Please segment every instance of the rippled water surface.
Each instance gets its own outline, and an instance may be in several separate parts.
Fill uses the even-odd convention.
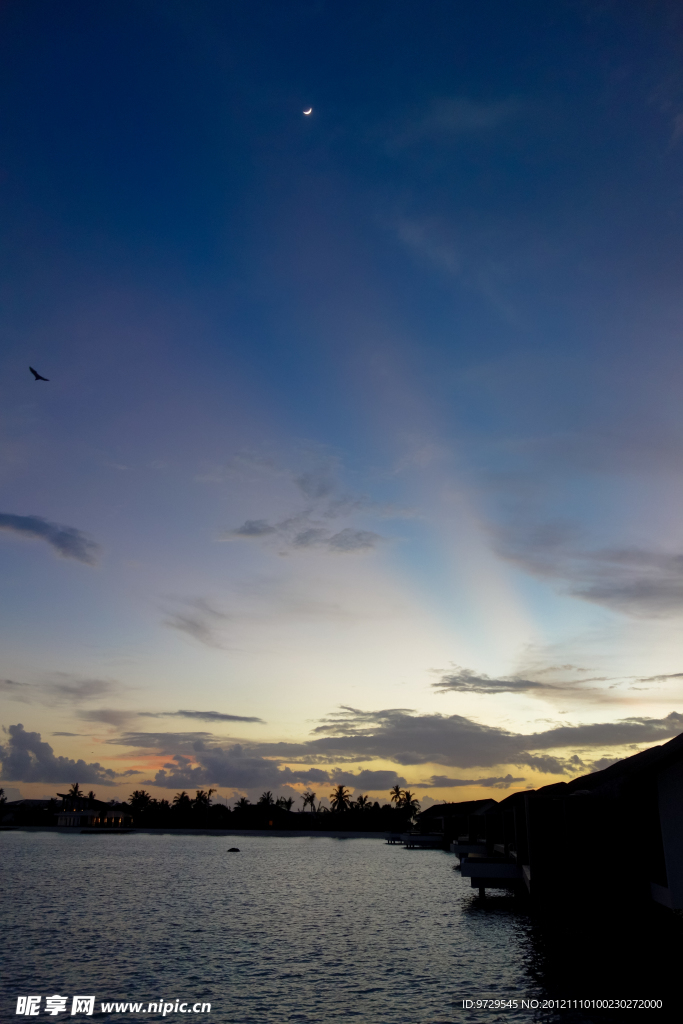
[[[465,1020],[472,1024],[508,1020],[555,1020],[555,1015],[534,1011],[461,1010],[463,998],[542,998],[544,990],[538,971],[538,948],[525,909],[514,897],[493,894],[482,901],[454,868],[454,856],[438,851],[410,851],[370,839],[224,837],[138,834],[111,836],[16,832],[0,833],[3,874],[3,984],[1,1020],[14,1019],[17,994],[96,994],[99,1020],[156,1020],[158,1015],[101,1015],[100,1001],[210,1001],[212,1014],[193,1019],[234,1024],[267,1024],[294,1021],[310,1024],[354,1020],[369,1024],[434,1024]],[[567,1024],[595,1019],[589,1014],[560,1015]],[[44,1016],[40,1020],[69,1020],[69,1015]],[[226,852],[232,844],[240,847],[239,855]],[[173,1013],[166,1020],[188,1019]]]

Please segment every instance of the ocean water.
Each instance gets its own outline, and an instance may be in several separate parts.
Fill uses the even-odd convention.
[[[520,898],[492,891],[483,902],[455,868],[454,856],[440,851],[410,851],[372,839],[237,837],[138,834],[107,836],[21,831],[0,833],[2,956],[0,1021],[19,1020],[15,1013],[17,996],[42,994],[39,1020],[88,1020],[85,1015],[70,1016],[72,995],[95,995],[95,1020],[155,1021],[163,1015],[146,1009],[149,1003],[211,1003],[211,1012],[192,1014],[190,1020],[227,1024],[324,1024],[346,1020],[372,1024],[487,1024],[499,1021],[563,1021],[567,1024],[600,1021],[664,1019],[663,1014],[521,1008],[520,1001],[575,996],[546,948],[544,937]],[[102,1002],[141,1002],[147,1012],[101,1012]],[[45,1015],[45,995],[69,996],[66,1013]],[[477,1007],[476,1000],[518,1000],[518,1007]],[[628,995],[654,997],[658,992],[635,992],[632,973]],[[189,1019],[175,1009],[162,1019],[176,1021]]]

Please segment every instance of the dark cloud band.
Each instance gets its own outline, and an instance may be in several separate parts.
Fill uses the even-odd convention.
[[[263,719],[257,717],[241,716],[211,711],[180,710],[175,712],[141,712],[138,717],[150,717],[154,718],[167,717],[181,717],[210,722],[232,722],[255,723],[265,724]]]
[[[80,530],[50,522],[38,516],[23,516],[12,514],[0,513],[0,529],[34,539],[45,540],[61,557],[74,559],[88,565],[96,565],[99,547]]]

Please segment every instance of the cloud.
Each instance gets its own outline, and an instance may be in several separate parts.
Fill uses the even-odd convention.
[[[589,767],[591,773],[601,771],[609,767],[618,762],[622,758],[613,758],[605,757],[592,762]]]
[[[172,759],[149,784],[185,788],[192,786],[221,785],[237,788],[275,788],[282,785],[339,783],[360,789],[389,790],[394,784],[435,787],[478,785],[488,788],[505,788],[523,782],[526,778],[499,772],[468,779],[446,773],[433,775],[429,782],[408,783],[396,770],[342,769],[339,765],[379,760],[402,766],[437,765],[469,771],[511,764],[544,774],[577,775],[593,770],[594,761],[586,757],[586,751],[601,755],[606,748],[622,748],[663,742],[683,731],[683,716],[675,711],[661,719],[634,717],[615,722],[557,726],[537,733],[523,734],[481,724],[459,715],[421,715],[403,708],[368,712],[346,707],[331,715],[314,730],[313,738],[302,742],[229,742],[209,732],[159,733],[130,732],[107,741],[112,744],[163,752]]]
[[[588,554],[589,564],[588,579],[572,586],[570,591],[576,596],[636,616],[660,616],[683,612],[683,554],[663,555],[657,552],[647,552],[637,549],[618,551],[601,551]],[[591,572],[590,561],[594,565]]]
[[[638,681],[643,682],[661,682],[673,679],[678,679],[683,678],[683,672],[679,672],[677,673],[662,674],[649,677],[638,677]]]
[[[239,527],[225,534],[223,539],[239,538],[252,540],[276,534],[280,543],[287,545],[291,550],[317,548],[340,554],[371,550],[385,539],[374,531],[358,529],[347,527],[335,533],[323,524],[314,519],[306,512],[290,518],[272,526],[264,520],[248,520]]]
[[[114,785],[119,778],[138,773],[130,770],[121,774],[103,767],[98,763],[87,763],[81,759],[77,761],[61,756],[55,756],[53,749],[48,743],[42,741],[39,732],[26,732],[22,723],[10,725],[8,730],[9,740],[6,745],[0,745],[0,761],[2,765],[1,779],[11,781],[30,783],[97,783],[101,785]]]
[[[509,527],[498,531],[498,550],[502,556],[537,576],[559,580],[568,594],[637,617],[658,617],[679,614],[683,609],[683,554],[649,550],[633,547],[586,550],[577,546],[574,534],[566,525],[549,523],[530,527]]]
[[[265,757],[255,747],[237,743],[222,747],[218,738],[209,733],[129,733],[107,742],[117,745],[123,745],[145,749],[161,748],[173,758],[147,783],[170,788],[186,788],[216,785],[238,789],[279,788],[300,783],[308,785],[344,785],[360,791],[389,791],[394,785],[407,786],[406,779],[393,770],[374,770],[346,771],[336,767],[329,770],[308,766],[293,769],[282,765],[281,759]]]
[[[424,781],[416,784],[417,786],[425,788],[450,788],[476,785],[486,788],[491,788],[508,789],[512,785],[521,783],[525,781],[525,777],[514,777],[508,773],[505,777],[498,777],[494,776],[490,777],[471,779],[454,778],[443,776],[432,776],[428,781]]]
[[[300,744],[259,744],[257,749],[263,754],[288,760],[318,758],[318,762],[333,762],[342,756],[359,760],[384,759],[402,765],[439,764],[463,769],[482,768],[513,764],[552,774],[576,773],[584,764],[576,755],[576,751],[642,743],[660,743],[683,731],[683,715],[673,712],[664,719],[630,718],[619,722],[557,727],[533,734],[517,734],[504,729],[483,725],[459,715],[415,714],[405,709],[390,709],[374,712],[366,712],[351,708],[344,708],[325,720],[314,731],[315,738]],[[557,756],[546,751],[568,749],[574,756]]]
[[[304,473],[294,480],[305,496],[313,500],[318,500],[329,497],[336,490],[335,470],[336,466],[332,464],[327,464]]]
[[[307,548],[323,544],[329,534],[325,529],[317,527],[311,527],[296,534],[291,542],[294,548]]]
[[[229,620],[229,616],[212,606],[206,598],[196,598],[178,602],[181,607],[177,609],[171,609],[166,612],[167,616],[163,621],[164,625],[188,636],[205,646],[222,649],[225,647],[220,631]]]
[[[31,689],[29,684],[21,683],[8,679],[0,679],[0,692],[3,693],[12,700],[24,703],[32,703],[29,694]]]
[[[395,785],[406,786],[406,778],[391,770],[362,770],[358,772],[345,771],[335,768],[329,771],[315,767],[292,768],[280,765],[275,761],[261,756],[238,743],[226,748],[217,746],[206,748],[201,745],[191,754],[178,753],[147,783],[168,788],[194,788],[215,785],[242,790],[279,789],[297,784],[331,786],[341,784],[358,791],[388,792]]]
[[[76,716],[82,721],[108,724],[120,728],[124,726],[134,717],[135,713],[129,711],[103,708],[87,711],[79,711]]]
[[[389,792],[396,784],[404,788],[408,785],[405,778],[390,770],[371,770],[363,769],[356,773],[348,771],[341,771],[334,769],[330,774],[331,781],[335,784],[340,784],[362,791],[384,791]]]
[[[526,737],[532,750],[574,747],[583,748],[625,745],[648,742],[658,743],[683,732],[683,715],[672,711],[665,719],[654,719],[642,717],[634,717],[611,723],[600,723],[572,726],[562,726]]]
[[[364,550],[369,550],[377,546],[383,539],[379,534],[370,531],[347,528],[326,539],[326,544],[331,551],[348,552]]]
[[[402,219],[397,223],[397,233],[400,240],[442,270],[453,276],[461,276],[465,259],[460,249],[451,239],[444,238],[441,227],[437,227],[430,222]],[[409,465],[424,464],[443,458],[444,452],[430,442],[426,447],[423,443],[420,450],[412,453]]]
[[[493,694],[505,692],[523,692],[533,690],[544,690],[555,689],[551,685],[514,676],[506,679],[493,679],[484,673],[478,674],[471,670],[455,666],[456,672],[444,674],[439,681],[432,684],[433,688],[439,691],[470,692],[485,694]]]
[[[247,520],[239,527],[230,532],[230,535],[237,537],[252,538],[258,538],[276,533],[277,529],[269,524],[264,520]]]
[[[147,712],[140,713],[138,717],[150,717],[154,718],[165,717],[182,717],[211,722],[235,722],[256,723],[265,724],[263,719],[256,717],[250,717],[240,716],[211,711],[180,710],[175,712],[159,712],[155,713]]]
[[[153,779],[146,780],[147,784],[151,784],[165,788],[186,789],[215,785],[237,789],[267,789],[276,790],[283,786],[299,783],[312,783],[329,782],[329,773],[316,768],[293,770],[287,767],[281,768],[272,761],[256,755],[239,744],[226,748],[217,747],[198,751],[192,756],[177,754],[157,772]]]
[[[406,125],[390,139],[390,146],[401,149],[424,141],[445,142],[459,139],[464,135],[470,135],[490,131],[519,115],[522,108],[518,100],[511,98],[494,101],[478,101],[463,97],[443,97],[434,99],[427,111],[415,112]]]
[[[206,743],[217,742],[219,738],[210,732],[204,731],[180,732],[154,732],[128,731],[117,737],[113,737],[107,740],[108,744],[132,747],[141,750],[158,749],[169,754],[182,750],[202,749]]]
[[[0,513],[0,530],[5,530],[26,537],[44,540],[55,550],[60,557],[74,559],[88,565],[96,565],[99,546],[91,540],[80,530],[50,522],[38,516],[24,516]]]
[[[591,693],[590,683],[612,683],[608,690],[613,690],[620,683],[626,684],[631,681],[642,683],[654,683],[683,678],[683,673],[662,674],[650,677],[589,675],[590,670],[569,664],[545,666],[534,665],[520,672],[503,678],[492,678],[485,674],[455,665],[454,671],[442,672],[440,679],[430,685],[439,692],[458,692],[488,694],[508,692],[520,692],[543,691],[539,696],[575,694],[580,691],[584,696]],[[593,689],[592,694],[607,700],[605,689]],[[538,676],[551,678],[552,682],[539,681]],[[649,688],[631,686],[632,690]]]
[[[116,681],[96,679],[82,679],[67,673],[54,673],[52,680],[45,683],[34,685],[13,682],[12,680],[0,680],[0,692],[4,692],[12,699],[26,703],[39,703],[52,707],[62,705],[77,705],[121,692],[122,686]],[[94,717],[89,714],[81,713],[80,717],[94,721],[107,721],[107,719]],[[113,712],[111,714],[124,714],[129,718],[131,713]]]
[[[371,550],[384,539],[374,531],[357,527],[351,523],[344,528],[335,530],[330,528],[330,521],[344,518],[348,520],[358,512],[371,512],[383,518],[404,517],[410,513],[404,509],[388,505],[377,505],[364,496],[344,493],[340,489],[337,479],[339,466],[336,459],[329,460],[291,478],[298,489],[308,501],[307,506],[280,520],[273,522],[265,518],[249,519],[221,535],[220,540],[265,541],[276,541],[279,552],[318,548],[332,553],[343,554]]]
[[[65,681],[50,682],[38,688],[43,702],[49,704],[78,704],[102,697],[117,692],[120,688],[119,684],[108,680],[92,679],[79,680],[64,673],[58,673],[57,678]]]

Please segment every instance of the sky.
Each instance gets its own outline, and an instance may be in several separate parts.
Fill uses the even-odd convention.
[[[383,801],[397,782],[424,802],[494,797],[577,777],[683,732],[683,477],[683,12],[678,4],[521,0],[386,0],[217,2],[213,0],[9,0],[0,7],[0,783],[9,797],[44,797],[76,781],[106,799],[215,787],[220,797],[327,794],[338,783]]]

